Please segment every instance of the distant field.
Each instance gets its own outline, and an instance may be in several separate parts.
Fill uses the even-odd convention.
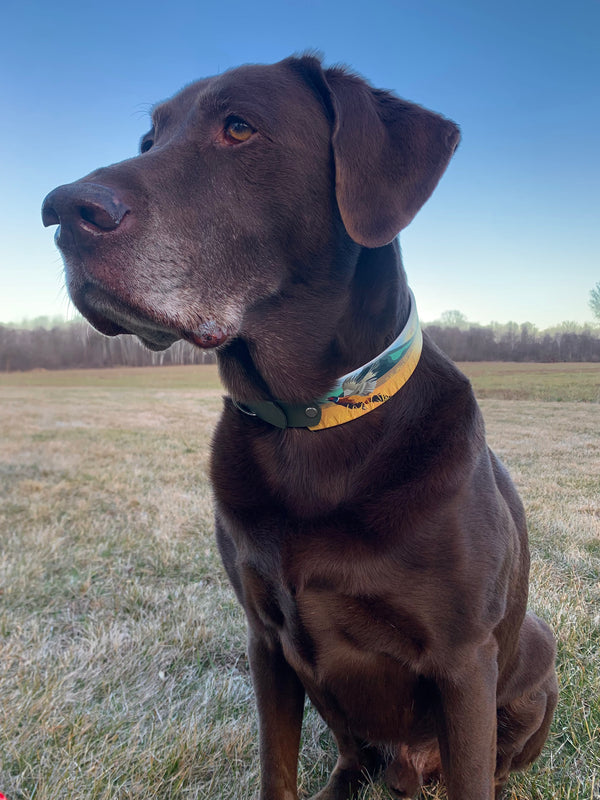
[[[141,389],[180,388],[221,389],[216,365],[193,366],[179,366],[91,369],[57,370],[34,370],[27,372],[0,373],[0,386],[64,387],[136,388]]]
[[[600,363],[555,363],[551,364],[496,362],[469,362],[458,364],[471,380],[478,397],[493,397],[518,400],[571,401],[600,402]]]
[[[493,362],[466,362],[459,365],[472,381],[478,397],[495,397],[503,399],[600,402],[600,363],[566,363],[548,364]],[[36,370],[23,373],[0,373],[0,387],[5,386],[73,387],[82,386],[106,388],[191,389],[221,389],[216,366],[212,365],[197,366],[176,366],[55,371]]]
[[[221,390],[214,366],[0,374],[0,789],[11,800],[256,800],[258,782],[256,713],[248,671],[244,620],[221,567],[212,532],[212,501],[207,472],[210,438],[221,404]],[[513,778],[506,800],[599,800],[600,794],[600,539],[600,365],[463,364],[480,396],[490,442],[510,468],[527,507],[532,548],[531,607],[553,626],[559,642],[560,705],[548,744],[533,770]],[[300,790],[306,798],[322,786],[334,762],[333,742],[315,712],[307,707],[300,768]],[[390,800],[385,790],[376,784],[356,800]],[[442,800],[444,791],[434,787],[421,797]]]

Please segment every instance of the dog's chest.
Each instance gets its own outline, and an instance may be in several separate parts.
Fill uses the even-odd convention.
[[[427,719],[426,680],[419,676],[419,665],[428,651],[430,635],[426,622],[391,597],[367,588],[368,582],[363,573],[373,573],[372,565],[366,565],[352,556],[334,555],[327,546],[316,546],[313,540],[312,547],[290,547],[280,553],[280,558],[241,563],[239,569],[244,595],[244,606],[251,626],[281,646],[286,659],[301,679],[309,695],[318,707],[331,707],[331,697],[352,725],[354,731],[371,740],[388,741],[398,734],[398,728],[412,729],[416,709]],[[267,574],[264,567],[269,562],[273,570]]]

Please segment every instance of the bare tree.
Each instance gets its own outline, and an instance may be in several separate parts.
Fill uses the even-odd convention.
[[[590,296],[589,305],[595,317],[600,320],[600,280],[590,292]]]
[[[469,324],[468,320],[465,314],[460,311],[455,309],[456,310],[447,310],[442,313],[440,319],[440,324],[444,327],[455,327],[461,330],[465,330],[468,328]]]

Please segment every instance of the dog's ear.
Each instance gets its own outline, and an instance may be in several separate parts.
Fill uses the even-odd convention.
[[[324,69],[334,118],[332,140],[335,163],[337,201],[346,230],[356,243],[373,248],[389,243],[413,218],[432,193],[449,162],[460,139],[459,129],[453,122],[418,106],[400,99],[389,93],[371,88],[364,80],[341,69]]]

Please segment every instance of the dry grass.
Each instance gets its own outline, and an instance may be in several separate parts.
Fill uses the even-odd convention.
[[[246,660],[244,621],[225,579],[213,542],[211,500],[206,474],[209,437],[221,404],[214,373],[204,367],[171,372],[174,389],[166,387],[164,370],[120,372],[83,386],[66,373],[36,373],[0,382],[0,758],[0,789],[12,800],[154,800],[204,799],[251,800],[257,792],[256,718]],[[592,403],[486,400],[482,402],[491,443],[511,468],[528,508],[532,545],[532,607],[552,624],[558,635],[561,702],[548,746],[533,771],[512,780],[510,800],[589,800],[600,797],[600,451],[598,406]],[[330,737],[314,712],[307,709],[300,774],[301,789],[307,796],[323,784],[335,758]],[[361,796],[373,800],[388,798],[385,788],[376,785]],[[438,800],[444,793],[436,788],[423,796]]]
[[[502,399],[600,402],[600,363],[565,363],[541,364],[498,362],[466,362],[459,365],[472,381],[479,398],[496,397]],[[0,373],[0,386],[61,387],[86,387],[134,389],[197,389],[218,390],[219,382],[216,365],[201,366],[182,366],[73,370],[63,371],[34,370],[24,373]]]
[[[177,366],[149,367],[130,368],[121,367],[98,369],[49,370],[39,369],[24,372],[0,373],[0,386],[35,387],[86,387],[136,389],[188,389],[219,390],[220,384],[216,365],[190,366]]]
[[[479,398],[495,397],[510,400],[575,401],[600,402],[600,363],[563,363],[541,364],[501,362],[468,362],[459,365],[472,381]]]

